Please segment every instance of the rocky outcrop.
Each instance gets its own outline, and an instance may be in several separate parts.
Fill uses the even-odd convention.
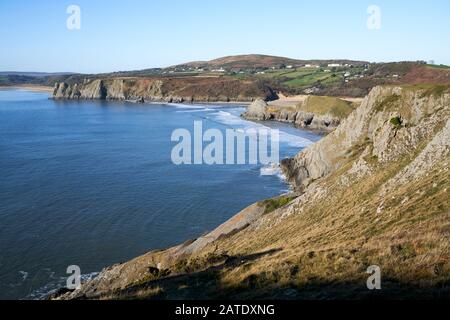
[[[114,100],[123,100],[165,102],[251,102],[258,98],[267,99],[273,99],[274,93],[269,87],[262,87],[256,82],[247,80],[245,81],[229,78],[221,78],[180,77],[182,78],[108,78],[102,79],[86,80],[81,83],[69,84],[63,82],[55,84],[53,96],[54,99],[91,99]]]
[[[242,116],[244,118],[248,120],[261,121],[276,121],[294,124],[296,126],[302,128],[326,132],[330,132],[337,128],[343,119],[343,117],[334,115],[330,112],[320,112],[306,111],[302,110],[302,105],[287,107],[276,107],[267,103],[263,99],[258,99],[253,102]],[[303,102],[304,106],[309,104],[309,98]],[[337,98],[331,98],[337,100]]]
[[[260,121],[269,120],[265,117],[267,117],[267,109],[268,105],[265,100],[261,99],[256,99],[247,109],[245,113],[244,112],[243,117],[249,120],[256,120]]]

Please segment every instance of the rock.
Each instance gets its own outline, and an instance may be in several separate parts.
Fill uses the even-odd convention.
[[[55,291],[51,292],[46,298],[45,296],[45,300],[53,300],[58,299],[70,293],[74,292],[74,290],[66,289],[68,288],[60,288]]]
[[[69,86],[64,82],[60,82],[62,83],[56,83],[55,86],[53,96],[54,98],[59,99],[66,97],[66,91]]]
[[[381,214],[383,212],[384,208],[384,204],[383,203],[379,205],[377,209],[377,214]]]
[[[54,88],[53,99],[91,99],[114,100],[137,100],[142,98],[149,101],[182,103],[186,101],[193,102],[228,102],[232,101],[241,102],[251,101],[258,97],[265,99],[272,97],[273,93],[269,88],[260,88],[256,82],[246,81],[245,82],[235,79],[185,77],[181,78],[166,78],[162,79],[150,78],[116,78],[94,79],[83,79],[78,83],[70,84],[63,82],[56,84]]]
[[[327,132],[333,131],[341,122],[340,118],[327,114],[324,115],[301,111],[293,107],[291,108],[282,108],[272,107],[263,100],[261,99],[257,99],[249,106],[247,110],[242,116],[244,118],[250,120],[255,120],[260,121],[271,120],[283,122],[292,123],[299,127]]]
[[[243,115],[244,118],[249,119],[255,120],[259,120],[263,121],[267,119],[266,113],[268,104],[262,99],[257,98],[249,107],[248,107],[246,112]]]

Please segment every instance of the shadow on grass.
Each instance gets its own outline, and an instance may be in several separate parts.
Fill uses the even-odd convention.
[[[117,290],[111,295],[99,298],[126,300],[138,299],[175,300],[204,300],[215,299],[240,300],[244,299],[255,300],[270,299],[279,300],[347,300],[386,299],[404,300],[409,299],[450,299],[450,287],[448,282],[429,287],[425,286],[419,287],[385,277],[382,283],[382,290],[368,291],[365,281],[329,281],[317,278],[309,279],[308,284],[298,285],[294,281],[295,274],[291,281],[279,283],[276,278],[264,271],[259,274],[253,274],[247,277],[238,285],[227,285],[221,280],[224,272],[229,273],[239,267],[243,267],[265,256],[279,253],[282,249],[275,249],[246,256],[237,256],[227,257],[221,264],[208,267],[203,270],[189,273],[169,276],[132,286],[122,290]]]

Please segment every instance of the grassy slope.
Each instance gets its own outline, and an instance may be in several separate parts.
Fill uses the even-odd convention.
[[[260,77],[271,80],[280,81],[282,85],[294,89],[305,89],[315,85],[319,82],[330,83],[337,81],[342,80],[342,74],[345,72],[325,72],[324,69],[310,68],[297,68],[299,69],[285,70],[280,70],[268,72]]]
[[[330,114],[339,118],[342,119],[346,118],[354,109],[352,103],[344,100],[332,97],[320,96],[309,96],[305,102],[297,107],[300,111],[309,112],[320,115]]]
[[[280,106],[272,105],[268,107],[267,111],[270,113],[276,114],[284,110],[288,112],[293,112],[300,111],[308,113],[312,113],[316,115],[330,115],[338,118],[341,120],[345,119],[353,110],[357,107],[358,103],[353,103],[339,98],[324,96],[308,96],[305,101],[291,106]]]
[[[447,293],[444,289],[449,283],[449,208],[447,187],[450,176],[448,170],[444,175],[437,168],[424,180],[399,188],[386,203],[382,216],[376,214],[380,201],[376,196],[376,191],[385,180],[406,163],[399,162],[383,168],[369,180],[364,180],[350,188],[335,187],[329,197],[308,207],[303,211],[268,229],[245,231],[219,241],[210,246],[199,255],[179,263],[172,271],[181,275],[157,280],[153,277],[106,298],[194,298],[304,298],[308,299],[325,298],[364,298],[376,296],[409,298],[419,295],[424,298],[441,297]],[[367,277],[366,270],[369,265],[380,265],[383,273],[382,292],[367,291],[365,284]],[[326,183],[332,184],[339,179],[340,171],[327,178]],[[404,198],[409,200],[401,205]]]
[[[427,67],[440,69],[444,69],[446,70],[450,69],[450,66],[444,65],[440,64],[442,65],[428,64]]]

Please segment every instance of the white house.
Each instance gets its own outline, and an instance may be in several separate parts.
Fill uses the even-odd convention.
[[[328,67],[339,67],[342,65],[335,63],[331,63],[333,64],[328,64]]]

